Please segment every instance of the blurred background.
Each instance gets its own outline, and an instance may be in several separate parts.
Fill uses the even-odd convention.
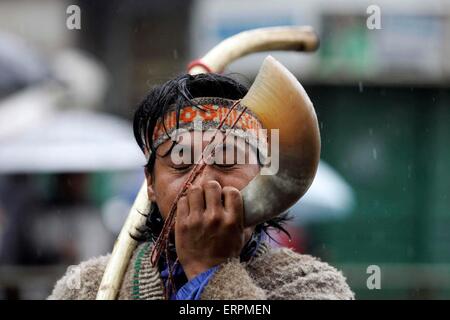
[[[144,158],[133,139],[131,121],[136,105],[151,87],[185,71],[188,62],[201,56],[224,38],[247,29],[280,25],[312,25],[319,34],[322,47],[314,54],[276,52],[271,53],[294,73],[310,95],[318,114],[322,138],[322,152],[318,175],[307,195],[290,210],[293,218],[288,227],[292,239],[273,234],[278,243],[321,258],[342,270],[358,299],[450,299],[450,59],[450,0],[377,1],[257,0],[246,1],[228,0],[205,1],[181,0],[118,1],[0,0],[0,299],[45,299],[69,265],[109,252],[143,180]],[[224,73],[234,73],[245,84],[250,85],[267,53],[256,54],[233,63]],[[381,289],[369,289],[367,268],[372,265],[380,266]],[[380,29],[368,27],[369,5],[376,5],[380,14]]]

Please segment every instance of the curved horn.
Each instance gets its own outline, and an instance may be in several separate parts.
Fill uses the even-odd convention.
[[[188,68],[189,74],[195,74],[209,72],[222,72],[226,66],[241,57],[251,53],[272,50],[284,50],[310,52],[315,51],[319,45],[319,39],[311,26],[282,26],[280,27],[272,27],[255,29],[242,32],[226,39],[217,45],[199,60],[193,62]]]
[[[318,166],[320,154],[320,136],[317,118],[313,105],[303,87],[291,73],[280,63],[269,55],[264,61],[254,82],[246,96],[242,99],[241,104],[247,107],[256,114],[265,129],[272,130],[277,128],[279,135],[279,154],[273,154],[275,140],[268,142],[272,151],[271,158],[278,157],[278,171],[274,174],[265,175],[259,174],[241,191],[244,200],[245,216],[245,226],[256,225],[284,212],[291,206],[307,191],[313,180]]]

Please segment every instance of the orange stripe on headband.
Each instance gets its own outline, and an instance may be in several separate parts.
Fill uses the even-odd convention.
[[[211,125],[217,124],[213,128],[224,119],[230,107],[225,105],[209,104],[202,105],[193,105],[184,107],[180,110],[179,125],[179,129],[183,129],[194,130],[194,122],[200,121],[204,126],[211,128],[210,124]],[[153,132],[153,141],[155,145],[155,148],[164,141],[169,139],[170,134],[176,129],[176,111],[170,111],[164,118],[164,127],[161,120],[158,121]],[[244,131],[251,129],[255,130],[262,129],[262,126],[260,122],[250,111],[246,110],[236,124],[233,130],[240,129]],[[240,113],[240,108],[235,108],[225,120],[224,129],[230,128]]]

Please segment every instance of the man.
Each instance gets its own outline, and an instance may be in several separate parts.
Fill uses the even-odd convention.
[[[119,294],[119,299],[353,299],[354,295],[342,274],[332,267],[310,256],[298,254],[288,249],[272,249],[265,239],[268,227],[273,227],[282,230],[283,218],[274,219],[253,227],[243,228],[243,204],[240,192],[260,171],[261,165],[253,161],[238,162],[236,156],[223,162],[217,157],[205,167],[203,171],[177,202],[175,225],[170,234],[168,247],[154,267],[151,262],[153,244],[160,235],[163,225],[179,192],[198,160],[194,152],[188,152],[199,147],[201,151],[208,145],[209,139],[195,139],[195,131],[216,128],[218,123],[225,122],[221,132],[228,131],[249,148],[239,149],[236,145],[230,147],[244,153],[244,159],[258,159],[260,145],[254,142],[254,130],[261,127],[259,120],[249,111],[238,109],[230,111],[235,101],[243,97],[247,91],[245,87],[229,77],[211,74],[183,75],[153,89],[139,106],[134,118],[134,131],[136,139],[148,160],[145,170],[148,196],[152,204],[141,242],[135,251],[127,269]],[[57,282],[50,299],[95,299],[109,256],[102,256],[82,263]],[[68,285],[75,274],[79,277],[79,286]],[[226,149],[230,148],[226,142],[219,147]],[[225,121],[229,114],[234,121]],[[176,148],[183,143],[185,148]]]

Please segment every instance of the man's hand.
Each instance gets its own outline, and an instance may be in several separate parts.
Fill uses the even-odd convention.
[[[177,213],[175,227],[175,241],[178,258],[189,280],[212,267],[222,263],[232,257],[238,257],[245,243],[243,220],[243,201],[238,189],[231,187],[222,188],[217,181],[208,181],[202,186],[190,186],[187,195],[179,199],[177,207]]]

